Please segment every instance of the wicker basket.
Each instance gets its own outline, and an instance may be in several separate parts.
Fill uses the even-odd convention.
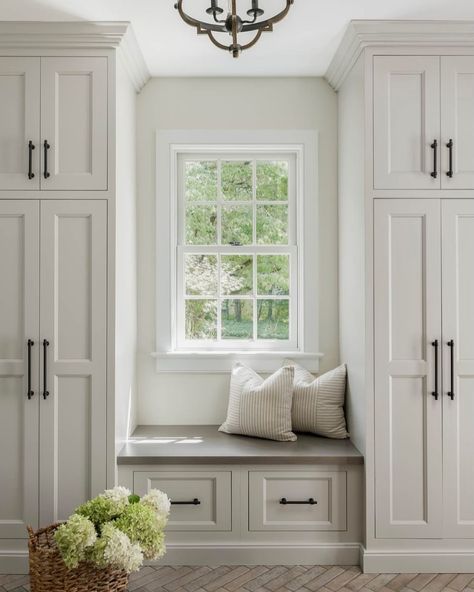
[[[35,532],[28,526],[29,542],[29,563],[31,592],[123,592],[127,589],[128,581],[128,575],[123,571],[114,570],[109,568],[101,569],[89,563],[81,563],[76,569],[68,570],[58,551],[53,534],[60,524],[55,524]]]

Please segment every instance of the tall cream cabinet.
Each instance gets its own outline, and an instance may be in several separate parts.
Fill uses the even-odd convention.
[[[146,79],[146,68],[127,23],[0,23],[0,271],[2,279],[0,297],[0,574],[27,571],[26,526],[39,527],[66,518],[77,505],[116,482],[116,451],[133,427],[132,401],[135,390],[135,312],[126,308],[135,296],[134,250],[135,246],[135,156],[134,147],[135,95]],[[116,245],[116,227],[123,229],[120,245]]]
[[[349,367],[348,411],[350,432],[357,447],[365,453],[366,487],[366,529],[362,555],[363,569],[374,572],[472,571],[474,556],[474,331],[474,23],[353,21],[326,75],[339,95],[339,155],[340,333],[341,357]]]

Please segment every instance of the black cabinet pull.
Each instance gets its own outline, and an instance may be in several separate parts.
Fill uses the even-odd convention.
[[[451,340],[446,344],[450,347],[450,363],[451,367],[450,382],[450,391],[448,391],[447,395],[452,399],[450,400],[454,400],[455,395],[454,388],[454,342],[455,341]]]
[[[48,342],[45,338],[43,341],[43,398],[46,400],[50,393],[49,392],[47,388],[47,349],[49,345],[49,340]]]
[[[171,505],[192,505],[196,506],[201,504],[201,501],[197,498],[195,498],[191,501],[171,501]]]
[[[318,502],[312,498],[307,499],[309,500],[295,501],[291,501],[286,498],[281,498],[279,502],[282,505],[316,505]]]
[[[50,173],[48,171],[48,150],[50,149],[50,145],[47,140],[44,140],[44,145],[43,143],[44,149],[44,178],[46,179],[50,177]]]
[[[437,155],[438,141],[435,139],[431,145],[431,147],[433,150],[433,171],[431,172],[431,176],[436,179],[438,175],[437,168],[437,162],[438,158]]]
[[[27,395],[29,401],[34,395],[34,391],[31,388],[31,349],[35,342],[30,339],[28,339],[27,346],[27,350],[28,354],[27,359],[27,376],[28,386]]]
[[[35,148],[35,146],[31,140],[30,140],[28,144],[28,177],[31,181],[35,176],[33,172],[32,171],[32,152]]]
[[[434,348],[435,354],[435,371],[434,369],[435,378],[434,382],[435,386],[434,385],[434,390],[431,394],[437,401],[439,397],[438,386],[438,351],[439,343],[437,339],[431,343]]]
[[[446,173],[448,177],[452,178],[453,176],[453,141],[454,140],[450,139],[446,146],[449,150],[449,169]]]

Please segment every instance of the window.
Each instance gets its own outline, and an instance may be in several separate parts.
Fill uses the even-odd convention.
[[[317,243],[318,209],[316,174],[317,168],[316,133],[309,131],[222,131],[179,130],[157,132],[156,269],[156,350],[157,370],[161,372],[228,372],[235,360],[242,360],[261,372],[271,372],[287,357],[303,360],[308,368],[317,372],[321,355],[318,351],[318,258]]]
[[[295,219],[296,201],[294,156],[281,154],[244,154],[222,153],[216,154],[181,154],[178,163],[178,188],[177,327],[177,344],[182,348],[265,349],[294,349],[297,344],[298,323],[297,236]]]

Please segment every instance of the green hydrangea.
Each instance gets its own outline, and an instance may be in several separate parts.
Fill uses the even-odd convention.
[[[76,509],[75,513],[87,518],[94,524],[97,529],[102,524],[110,521],[120,515],[123,510],[124,506],[122,502],[118,502],[112,498],[101,496],[99,496],[83,504]]]
[[[88,550],[96,541],[97,537],[94,525],[88,518],[77,514],[73,514],[66,523],[62,524],[56,531],[54,537],[59,550],[66,565],[70,569],[77,567],[81,561],[85,560]]]
[[[121,531],[126,534],[133,543],[138,543],[142,550],[145,558],[154,560],[164,555],[165,551],[164,536],[162,529],[162,524],[151,506],[140,503],[128,505],[123,512],[115,522],[115,526]]]

